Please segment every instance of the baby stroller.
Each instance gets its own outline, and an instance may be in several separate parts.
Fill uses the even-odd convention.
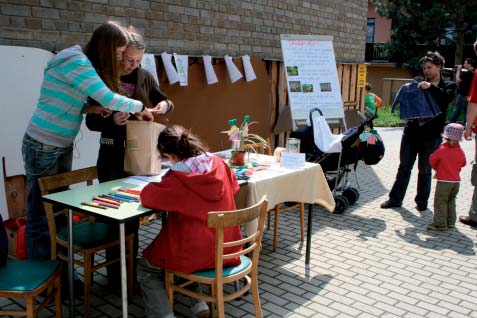
[[[349,205],[353,205],[359,198],[360,195],[358,189],[351,187],[349,180],[349,173],[354,169],[356,169],[358,161],[362,159],[363,151],[360,150],[358,139],[366,127],[372,125],[372,119],[362,121],[361,125],[350,129],[342,135],[333,135],[325,119],[321,110],[317,108],[312,108],[309,113],[310,125],[300,130],[293,131],[290,136],[301,140],[300,151],[306,154],[306,160],[310,162],[320,163],[323,170],[329,186],[333,193],[336,205],[334,213],[340,214],[344,212]],[[356,183],[358,182],[355,173]]]

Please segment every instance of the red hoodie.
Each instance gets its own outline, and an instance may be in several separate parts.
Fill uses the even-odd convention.
[[[430,155],[429,160],[431,166],[436,172],[436,179],[440,181],[455,182],[460,182],[460,175],[461,168],[466,165],[466,160],[465,155],[459,144],[457,142],[452,148],[447,141],[446,143],[441,144],[437,150]]]
[[[234,195],[240,189],[235,175],[223,160],[216,156],[212,156],[213,164],[211,171],[204,174],[188,173],[172,170],[164,177],[160,183],[150,183],[142,191],[140,196],[142,205],[146,207],[169,212],[167,221],[156,238],[143,252],[143,256],[152,264],[164,268],[185,273],[192,273],[196,271],[215,268],[215,231],[207,226],[207,213],[213,211],[228,211],[236,209]],[[239,226],[225,229],[225,242],[242,238]],[[240,258],[225,261],[223,265],[240,265]],[[239,251],[241,247],[231,250],[229,249],[225,252]]]

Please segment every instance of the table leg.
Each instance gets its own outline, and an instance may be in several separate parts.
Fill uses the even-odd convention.
[[[125,227],[124,223],[119,223],[120,241],[120,254],[121,276],[121,282],[122,314],[123,318],[128,318],[127,290],[127,283],[126,262],[125,239]]]
[[[313,204],[308,204],[308,216],[307,229],[306,248],[305,265],[309,265],[310,261],[311,242],[311,238],[312,232],[311,234],[312,228],[312,216]]]
[[[74,262],[73,239],[73,211],[70,209],[68,209],[68,276],[69,298],[69,317],[74,317],[74,286],[73,282]]]

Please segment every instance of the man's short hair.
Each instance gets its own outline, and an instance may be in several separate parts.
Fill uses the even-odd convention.
[[[428,51],[419,61],[420,66],[426,62],[430,62],[436,65],[441,66],[443,67],[445,64],[445,60],[440,53],[436,51],[434,52]]]
[[[471,65],[473,69],[474,68],[476,67],[476,63],[474,59],[470,58],[466,58],[465,61],[467,63]]]

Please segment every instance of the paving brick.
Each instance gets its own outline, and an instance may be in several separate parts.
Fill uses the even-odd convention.
[[[280,226],[280,239],[283,243],[278,253],[273,253],[271,246],[273,231],[265,231],[261,256],[259,279],[263,316],[269,318],[298,317],[334,317],[413,317],[426,318],[449,317],[462,318],[477,317],[477,259],[474,255],[477,231],[457,223],[457,231],[435,235],[425,230],[425,226],[433,216],[431,210],[421,214],[414,210],[414,198],[417,171],[413,171],[409,188],[402,208],[391,211],[379,209],[379,204],[386,199],[397,169],[400,134],[400,129],[379,129],[386,143],[386,155],[382,162],[376,166],[359,165],[357,171],[361,188],[359,201],[342,215],[332,215],[322,209],[315,209],[311,266],[304,266],[304,250],[297,239],[299,231],[296,215],[292,213],[284,213],[281,219]],[[92,317],[118,317],[120,312],[119,293],[112,293],[104,287],[106,279],[104,272],[96,277],[92,292]],[[255,317],[250,295],[226,305],[227,317],[236,318]],[[141,250],[152,241],[161,228],[159,221],[155,221],[141,228]],[[144,317],[142,298],[139,294],[129,302],[129,317]],[[176,296],[175,308],[178,318],[190,317],[187,298]],[[472,187],[461,187],[457,205],[467,207],[472,194]],[[462,147],[470,159],[473,153],[473,143],[462,142]],[[462,180],[470,180],[470,165],[462,170]],[[9,301],[0,302],[0,308],[17,305]],[[42,317],[54,317],[51,305]],[[179,2],[171,1],[167,4],[182,6]],[[82,302],[78,300],[78,310],[82,312]],[[67,313],[68,308],[64,306],[62,312]]]

